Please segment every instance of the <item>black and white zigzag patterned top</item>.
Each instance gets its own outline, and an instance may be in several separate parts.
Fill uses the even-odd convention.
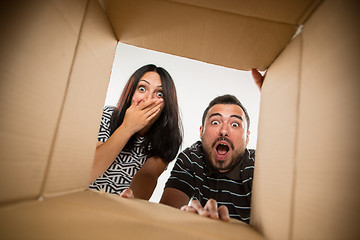
[[[144,137],[138,136],[138,134],[134,142],[134,146],[131,150],[127,151],[121,151],[114,161],[106,171],[98,178],[94,182],[90,184],[89,188],[107,192],[115,194],[119,194],[125,189],[129,187],[132,179],[136,173],[143,165],[147,159],[147,155],[145,155],[144,150],[140,147],[142,142],[144,141]],[[100,128],[98,136],[98,141],[105,142],[110,136],[110,121],[114,108],[114,107],[105,106],[101,120]]]

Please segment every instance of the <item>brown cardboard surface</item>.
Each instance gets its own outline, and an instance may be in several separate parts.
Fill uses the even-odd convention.
[[[247,70],[251,68],[266,69],[273,61],[289,42],[299,26],[287,22],[271,21],[256,17],[250,17],[212,8],[208,8],[179,3],[172,1],[140,0],[136,1],[126,0],[117,1],[113,0],[104,0],[106,11],[118,40],[128,44],[185,57],[236,69]],[[277,5],[272,8],[281,10],[288,13],[289,9],[282,8],[282,5]],[[255,3],[247,8],[262,8]],[[235,5],[240,9],[241,1]],[[306,1],[304,6],[310,2]]]
[[[301,36],[298,36],[282,53],[271,66],[268,71],[262,88],[261,105],[261,110],[259,119],[257,148],[252,196],[252,210],[251,222],[257,230],[269,239],[289,239],[292,213],[293,190],[294,180],[295,157],[298,113],[299,79],[301,55]]]
[[[359,5],[358,1],[341,1],[329,0],[324,2],[308,21],[303,30],[303,54],[301,76],[301,86],[298,139],[298,148],[296,158],[297,172],[294,219],[294,225],[292,239],[360,239],[359,221],[360,217],[360,195],[358,186],[360,173],[360,151],[359,147],[360,137],[360,130],[359,126],[360,118],[360,96],[359,92],[360,86],[358,69],[360,52],[359,44],[360,40],[360,18],[358,13]]]
[[[51,1],[23,1],[22,5],[7,3],[9,8],[2,8],[0,16],[2,38],[0,44],[0,136],[1,140],[0,163],[0,239],[94,239],[114,237],[136,239],[150,238],[167,239],[263,239],[250,225],[235,221],[226,223],[204,218],[159,204],[136,200],[107,198],[102,194],[85,191],[39,201],[27,200],[37,198],[43,188],[45,196],[59,195],[86,188],[94,150],[98,125],[116,43],[114,36],[96,0],[68,1],[55,0]],[[359,239],[360,195],[356,187],[360,176],[359,123],[360,119],[358,74],[360,31],[357,1],[325,0],[305,25],[303,33],[287,47],[269,69],[262,91],[261,110],[253,192],[252,225],[268,239]],[[289,14],[293,6],[281,0],[273,1],[283,7],[270,7],[261,9],[256,1],[248,5],[229,0],[221,7],[216,1],[188,0],[158,1],[124,1],[105,0],[107,10],[118,38],[127,43],[238,69],[267,68],[287,44],[300,23],[319,1],[295,1],[297,13]],[[86,5],[89,9],[84,19]]]
[[[88,187],[100,120],[109,80],[117,42],[104,13],[96,0],[90,0],[84,20],[67,90],[66,97],[56,138],[54,148],[52,153],[44,191],[45,196],[61,194],[68,191],[73,191],[77,189],[83,189]]]
[[[1,111],[0,126],[0,143],[1,147],[0,156],[0,202],[24,198],[34,198],[39,195],[54,136],[67,83],[82,19],[85,9],[85,1],[78,1],[70,5],[61,1],[22,1],[20,5],[17,1],[6,3],[2,10],[1,18],[0,67],[0,107]],[[69,24],[69,19],[73,19],[75,21]]]
[[[298,1],[278,0],[267,1],[261,0],[224,0],[220,1],[216,0],[169,0],[169,1],[187,4],[204,8],[207,8],[219,11],[223,11],[235,14],[242,15],[255,18],[259,18],[271,21],[278,22],[287,23],[297,25],[301,25],[303,20],[307,18],[309,13],[322,1],[320,0],[302,0]]]
[[[229,223],[202,217],[192,213],[184,212],[174,208],[141,200],[124,199],[114,195],[108,197],[97,192],[85,191],[46,200],[41,202],[35,201],[0,208],[0,238],[5,239],[106,239],[110,238],[133,239],[175,239],[200,239],[208,240],[215,239],[264,239],[248,225],[235,219]]]

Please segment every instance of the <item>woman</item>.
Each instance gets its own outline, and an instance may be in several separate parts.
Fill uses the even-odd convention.
[[[102,117],[93,167],[92,171],[90,188],[116,194],[120,194],[124,190],[128,188],[132,190],[134,197],[148,200],[154,191],[158,178],[168,165],[176,156],[182,141],[182,130],[180,122],[175,85],[169,73],[163,68],[150,64],[142,67],[135,71],[126,84],[116,107],[105,107]]]

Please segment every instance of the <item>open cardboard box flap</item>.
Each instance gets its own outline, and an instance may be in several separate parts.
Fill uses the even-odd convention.
[[[121,42],[136,46],[210,63],[241,70],[248,70],[255,68],[262,70],[267,69],[274,60],[285,47],[310,14],[321,1],[317,0],[291,1],[282,0],[270,1],[257,0],[253,1],[243,0],[208,1],[170,0],[161,1],[155,0],[142,0],[138,1],[124,0],[104,0],[104,7],[117,38]]]
[[[358,147],[360,132],[360,100],[358,74],[360,32],[359,5],[356,0],[293,1],[281,0],[226,0],[222,1],[206,0],[120,0],[36,1],[7,1],[2,5],[0,17],[0,109],[0,238],[25,239],[74,238],[108,236],[133,238],[162,235],[156,239],[183,239],[187,238],[208,239],[239,239],[243,236],[253,239],[359,239],[360,195],[356,190],[360,174],[360,151]],[[86,190],[89,182],[100,118],[110,76],[117,41],[141,47],[242,70],[253,68],[268,69],[262,90],[257,150],[252,198],[252,218],[250,226],[233,222],[228,226],[158,204],[143,201],[115,200]],[[304,24],[303,31],[293,38],[299,27]],[[118,225],[126,232],[117,231]]]

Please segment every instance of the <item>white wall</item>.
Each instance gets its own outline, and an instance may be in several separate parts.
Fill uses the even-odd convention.
[[[116,105],[125,84],[133,72],[142,66],[151,63],[164,68],[169,72],[175,83],[177,91],[179,105],[184,131],[184,140],[182,145],[182,149],[186,148],[199,139],[199,130],[201,123],[202,114],[210,101],[217,96],[225,94],[233,94],[240,100],[247,109],[250,116],[250,140],[247,148],[256,148],[258,119],[260,100],[260,93],[253,81],[250,72],[231,69],[171,55],[144,49],[120,43],[119,43],[115,57],[105,105]],[[150,201],[158,202],[161,196],[165,182],[169,175],[175,161],[173,161],[165,172],[160,176],[157,187]]]

